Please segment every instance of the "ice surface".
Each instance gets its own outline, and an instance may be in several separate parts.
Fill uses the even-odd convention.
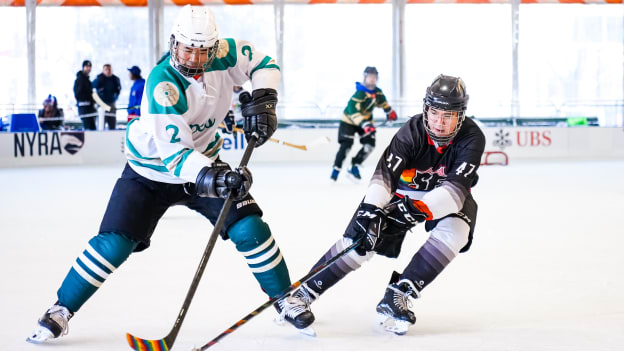
[[[423,297],[413,304],[418,321],[405,337],[383,333],[375,324],[375,308],[393,269],[401,270],[427,236],[420,226],[405,241],[401,257],[395,260],[377,256],[335,286],[313,305],[318,338],[309,338],[273,323],[275,311],[266,311],[214,346],[214,350],[341,350],[493,350],[624,350],[624,230],[620,220],[624,214],[624,161],[546,162],[513,162],[509,167],[481,167],[479,184],[472,191],[480,207],[473,249],[457,258],[423,293]],[[122,167],[81,167],[1,169],[0,231],[3,240],[0,249],[0,338],[3,350],[40,350],[48,347],[30,345],[24,341],[45,309],[56,300],[56,290],[74,260],[97,230],[111,191]],[[159,223],[149,250],[131,256],[71,320],[69,335],[53,342],[51,350],[127,350],[125,331],[146,339],[165,337],[177,315],[211,231],[210,222],[184,207],[171,208]],[[263,210],[290,268],[291,279],[298,280],[340,235],[365,191],[366,184],[351,184],[342,173],[337,184],[329,184],[330,164],[263,164],[251,162],[254,184],[252,191]],[[245,263],[231,243],[219,239],[173,350],[186,350],[205,343],[266,300]],[[369,178],[375,161],[369,159],[362,175]]]

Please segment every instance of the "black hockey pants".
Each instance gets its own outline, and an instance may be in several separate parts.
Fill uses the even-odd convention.
[[[360,138],[359,140],[363,147],[358,152],[351,162],[352,165],[360,165],[363,163],[373,150],[375,146],[375,132],[366,134],[362,128],[343,122],[341,122],[338,131],[338,141],[340,145],[338,152],[337,152],[334,164],[334,168],[341,169],[342,165],[354,142],[356,132]]]

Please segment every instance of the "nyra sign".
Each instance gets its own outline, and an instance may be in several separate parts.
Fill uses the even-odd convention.
[[[80,151],[84,144],[85,136],[85,132],[67,132],[35,133],[14,133],[13,152],[15,158],[50,156],[67,154],[73,155]]]

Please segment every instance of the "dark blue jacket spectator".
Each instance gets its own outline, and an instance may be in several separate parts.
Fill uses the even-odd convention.
[[[119,78],[113,74],[110,65],[106,64],[103,69],[103,72],[96,77],[92,84],[94,89],[96,89],[97,93],[105,104],[114,104],[118,97],[121,90],[121,87]]]

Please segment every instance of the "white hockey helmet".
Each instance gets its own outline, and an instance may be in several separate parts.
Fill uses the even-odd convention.
[[[173,25],[170,38],[170,52],[173,65],[182,75],[189,77],[202,73],[210,66],[216,55],[219,43],[217,25],[213,14],[208,8],[204,7],[186,5],[180,11]]]

